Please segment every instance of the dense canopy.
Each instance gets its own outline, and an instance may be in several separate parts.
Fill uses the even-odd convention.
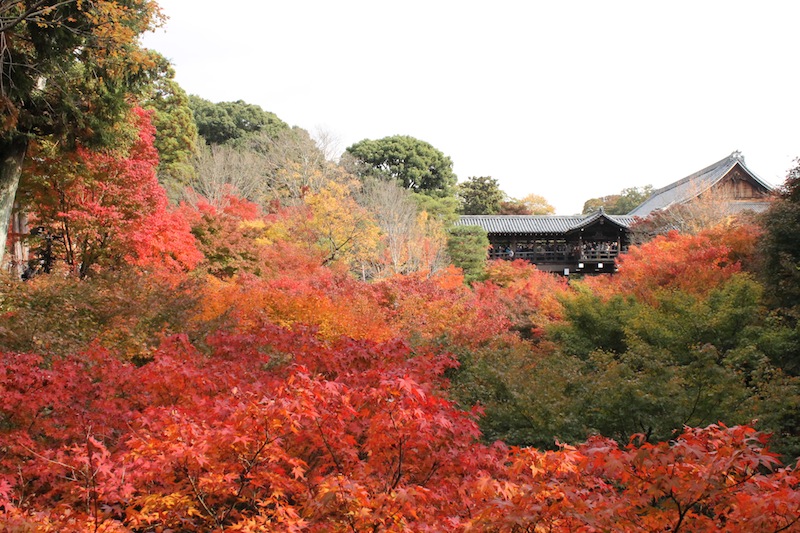
[[[553,531],[800,531],[800,321],[800,280],[797,274],[797,168],[791,172],[782,197],[761,218],[729,217],[688,232],[669,231],[619,251],[614,275],[568,277],[549,274],[523,259],[487,260],[488,236],[482,228],[451,223],[460,199],[477,210],[547,212],[552,209],[542,197],[507,198],[487,176],[457,186],[450,159],[428,143],[404,135],[359,142],[337,161],[320,140],[245,101],[213,103],[184,94],[163,59],[138,49],[135,36],[158,20],[156,6],[148,1],[5,1],[0,8],[4,69],[2,138],[4,199],[16,200],[8,270],[0,273],[0,529],[4,531],[124,532]],[[12,74],[8,57],[23,65]]]
[[[358,167],[358,172],[363,175],[395,180],[405,188],[431,196],[445,196],[451,194],[457,179],[452,169],[452,160],[428,143],[409,136],[398,135],[377,140],[365,139],[347,148],[346,152],[362,164]]]

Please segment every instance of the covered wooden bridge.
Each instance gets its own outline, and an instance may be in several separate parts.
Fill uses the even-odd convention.
[[[462,215],[457,224],[467,226],[478,226],[486,230],[491,246],[488,257],[495,259],[524,259],[536,264],[538,269],[567,275],[581,273],[590,274],[615,272],[615,257],[627,249],[630,243],[629,228],[635,219],[631,215],[608,215],[602,210],[591,214],[571,216],[529,215]]]

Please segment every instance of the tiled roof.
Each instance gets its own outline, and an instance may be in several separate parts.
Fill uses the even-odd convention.
[[[601,218],[607,219],[620,226],[629,227],[634,221],[634,217],[629,215],[609,215],[605,213],[601,206],[600,210],[588,215],[580,215],[581,220],[569,230],[574,230],[580,228],[589,226],[597,220]]]
[[[737,165],[757,182],[769,191],[772,187],[762,180],[745,166],[743,157],[737,150],[725,158],[691,175],[657,190],[644,202],[629,213],[630,216],[646,217],[653,211],[666,208],[689,201],[706,191],[717,183]]]
[[[570,231],[584,227],[598,219],[603,217],[623,227],[628,227],[634,222],[634,217],[626,215],[611,215],[601,212],[597,212],[589,215],[563,216],[539,215],[463,215],[455,224],[466,226],[471,225],[480,226],[489,234],[565,234]]]

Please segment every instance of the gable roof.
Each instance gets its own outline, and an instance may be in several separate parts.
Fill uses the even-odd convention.
[[[665,209],[692,200],[715,185],[737,166],[758,184],[769,191],[773,187],[761,179],[745,165],[744,158],[740,151],[734,151],[730,155],[715,163],[682,179],[657,190],[646,200],[630,212],[630,216],[646,217],[652,212],[659,209]]]
[[[582,220],[569,229],[572,231],[587,227],[601,218],[607,220],[620,227],[627,228],[634,222],[634,217],[627,215],[610,215],[606,213],[602,207],[598,211],[585,215],[581,215],[579,216]]]
[[[472,225],[481,227],[489,234],[507,234],[512,235],[531,234],[564,235],[570,232],[587,226],[602,218],[606,219],[619,226],[627,228],[634,222],[634,217],[627,215],[607,215],[603,210],[587,215],[564,216],[546,215],[463,215],[455,224],[465,226]]]

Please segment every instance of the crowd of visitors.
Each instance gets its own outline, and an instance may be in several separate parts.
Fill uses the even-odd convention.
[[[581,244],[551,241],[531,243],[521,243],[513,247],[509,245],[499,247],[495,247],[490,250],[490,256],[494,258],[519,258],[535,260],[586,259],[602,256],[616,256],[619,251],[619,243],[615,241],[588,241]]]

